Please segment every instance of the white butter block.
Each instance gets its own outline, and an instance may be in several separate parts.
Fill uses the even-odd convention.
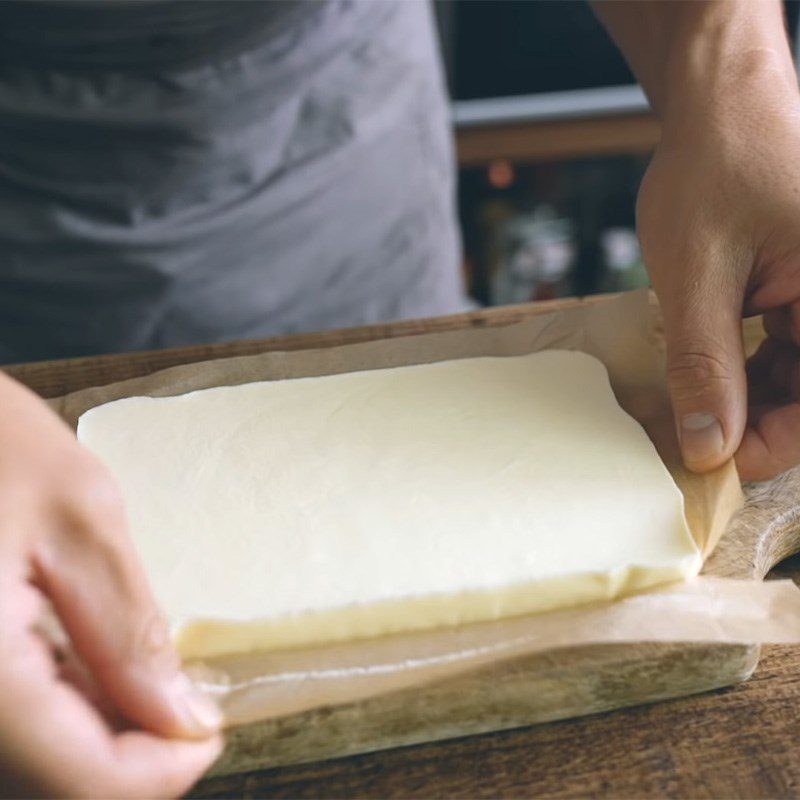
[[[106,463],[121,487],[135,544],[184,657],[201,657],[364,637],[545,610],[613,597],[696,574],[702,562],[683,515],[683,498],[642,427],[617,405],[603,364],[586,354],[564,351],[547,351],[522,357],[465,359],[425,365],[215,388],[169,398],[133,397],[92,408],[79,420],[78,437]]]

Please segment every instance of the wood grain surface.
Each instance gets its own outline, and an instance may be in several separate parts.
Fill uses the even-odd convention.
[[[489,734],[306,765],[205,779],[192,793],[196,796],[386,797],[409,796],[495,797],[502,796],[615,796],[779,797],[800,795],[800,769],[794,756],[797,731],[795,704],[800,700],[800,655],[797,648],[770,647],[753,679],[736,687],[686,699],[502,733]],[[320,346],[440,330],[507,324],[539,311],[541,307],[517,306],[434,320],[424,320],[345,331],[150,353],[89,358],[11,367],[8,371],[47,397],[81,388],[143,374],[169,365],[229,355]],[[765,550],[760,562],[753,558],[746,567],[759,571],[791,544]],[[757,321],[749,321],[745,331],[749,350],[761,336]],[[796,559],[784,565],[781,573],[800,578],[800,562]],[[741,673],[748,672],[747,648],[738,648]],[[786,485],[778,494],[791,505],[793,496]],[[789,531],[795,523],[791,509],[783,517]]]
[[[750,680],[737,686],[691,697],[560,722],[322,762],[203,780],[190,794],[195,797],[292,798],[500,798],[545,797],[668,798],[794,798],[800,796],[800,745],[798,741],[798,709],[800,705],[800,653],[796,647],[766,647],[757,671]],[[800,560],[787,565],[783,573],[800,579]]]

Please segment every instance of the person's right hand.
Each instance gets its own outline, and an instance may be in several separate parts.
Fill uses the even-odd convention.
[[[800,163],[800,96],[793,64],[761,50],[749,57],[750,74],[742,76],[733,93],[703,98],[702,110],[687,99],[663,126],[662,136],[643,181],[637,205],[637,222],[644,258],[663,312],[667,354],[667,379],[684,460],[688,468],[705,473],[734,456],[742,480],[765,481],[800,463]],[[767,337],[755,356],[745,361],[741,316],[763,314]]]
[[[39,398],[0,373],[0,793],[8,796],[137,797],[174,796],[186,791],[216,757],[221,748],[219,711],[195,689],[181,671],[163,622],[126,534],[122,505],[111,477]],[[49,600],[69,638],[76,657],[61,661],[42,635],[39,625]]]

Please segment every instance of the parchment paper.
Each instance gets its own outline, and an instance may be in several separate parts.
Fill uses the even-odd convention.
[[[293,713],[314,707],[351,701],[437,679],[524,654],[577,645],[642,641],[756,643],[800,642],[800,594],[789,581],[737,581],[704,577],[612,602],[498,621],[307,649],[236,657],[188,665],[188,670],[207,691],[217,694],[230,725]],[[705,557],[711,553],[744,498],[732,463],[710,474],[698,476],[683,469],[663,381],[663,350],[646,290],[541,315],[507,326],[434,333],[314,350],[269,353],[203,362],[171,368],[144,377],[80,391],[49,402],[72,426],[88,408],[119,398],[138,395],[171,396],[202,388],[284,378],[313,376],[478,356],[510,356],[557,348],[583,351],[599,358],[608,368],[613,389],[621,405],[644,426],[683,493],[689,526]]]

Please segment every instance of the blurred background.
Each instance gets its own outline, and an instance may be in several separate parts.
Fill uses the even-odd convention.
[[[556,0],[435,0],[436,15],[453,106],[459,166],[459,208],[464,240],[464,267],[471,293],[481,304],[494,305],[634,288],[648,283],[635,234],[634,207],[637,188],[659,134],[659,127],[626,64],[585,2]],[[800,1],[784,2],[796,63]]]

